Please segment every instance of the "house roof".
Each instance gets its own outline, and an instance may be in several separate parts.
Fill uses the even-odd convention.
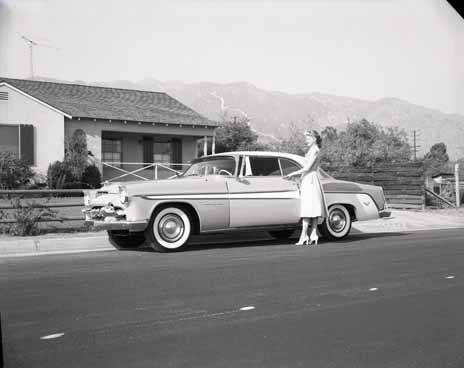
[[[0,83],[4,82],[74,118],[106,119],[156,123],[177,124],[209,126],[217,126],[216,122],[209,120],[185,105],[163,92],[154,92],[135,90],[50,82],[31,80],[4,78],[0,77]]]

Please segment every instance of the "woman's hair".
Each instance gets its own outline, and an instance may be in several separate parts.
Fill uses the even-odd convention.
[[[321,148],[322,144],[322,139],[319,133],[315,130],[307,130],[305,133],[305,135],[309,135],[315,138],[316,143],[319,148]]]

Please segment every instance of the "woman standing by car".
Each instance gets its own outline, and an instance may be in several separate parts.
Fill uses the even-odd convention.
[[[302,219],[302,231],[299,240],[295,245],[300,245],[318,243],[317,225],[322,223],[327,216],[328,213],[323,191],[318,175],[318,169],[320,165],[320,149],[322,140],[317,131],[305,131],[305,137],[306,143],[309,148],[305,156],[307,163],[303,168],[285,176],[285,179],[302,174],[300,190],[300,216]],[[311,224],[311,232],[308,237],[308,228]]]

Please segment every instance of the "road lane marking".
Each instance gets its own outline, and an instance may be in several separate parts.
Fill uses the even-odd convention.
[[[46,335],[39,338],[42,340],[46,340],[58,338],[63,336],[65,334],[63,333],[55,333],[57,334]]]
[[[368,290],[370,291],[378,291],[378,288],[374,287],[373,287]]]
[[[453,275],[448,275],[450,276],[446,276],[445,279],[453,279],[456,277]]]
[[[244,311],[253,310],[256,308],[253,306],[248,306],[240,308],[240,311]]]

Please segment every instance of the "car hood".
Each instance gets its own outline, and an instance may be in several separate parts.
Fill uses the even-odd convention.
[[[196,176],[194,177],[182,177],[170,179],[147,181],[121,182],[117,182],[104,185],[99,191],[100,193],[109,194],[114,194],[119,193],[119,187],[125,187],[129,196],[173,194],[192,194],[203,193],[210,190],[211,186],[210,183],[215,183],[214,187],[217,189],[219,183],[224,183],[224,189],[225,187],[225,178],[217,176],[200,177]]]

